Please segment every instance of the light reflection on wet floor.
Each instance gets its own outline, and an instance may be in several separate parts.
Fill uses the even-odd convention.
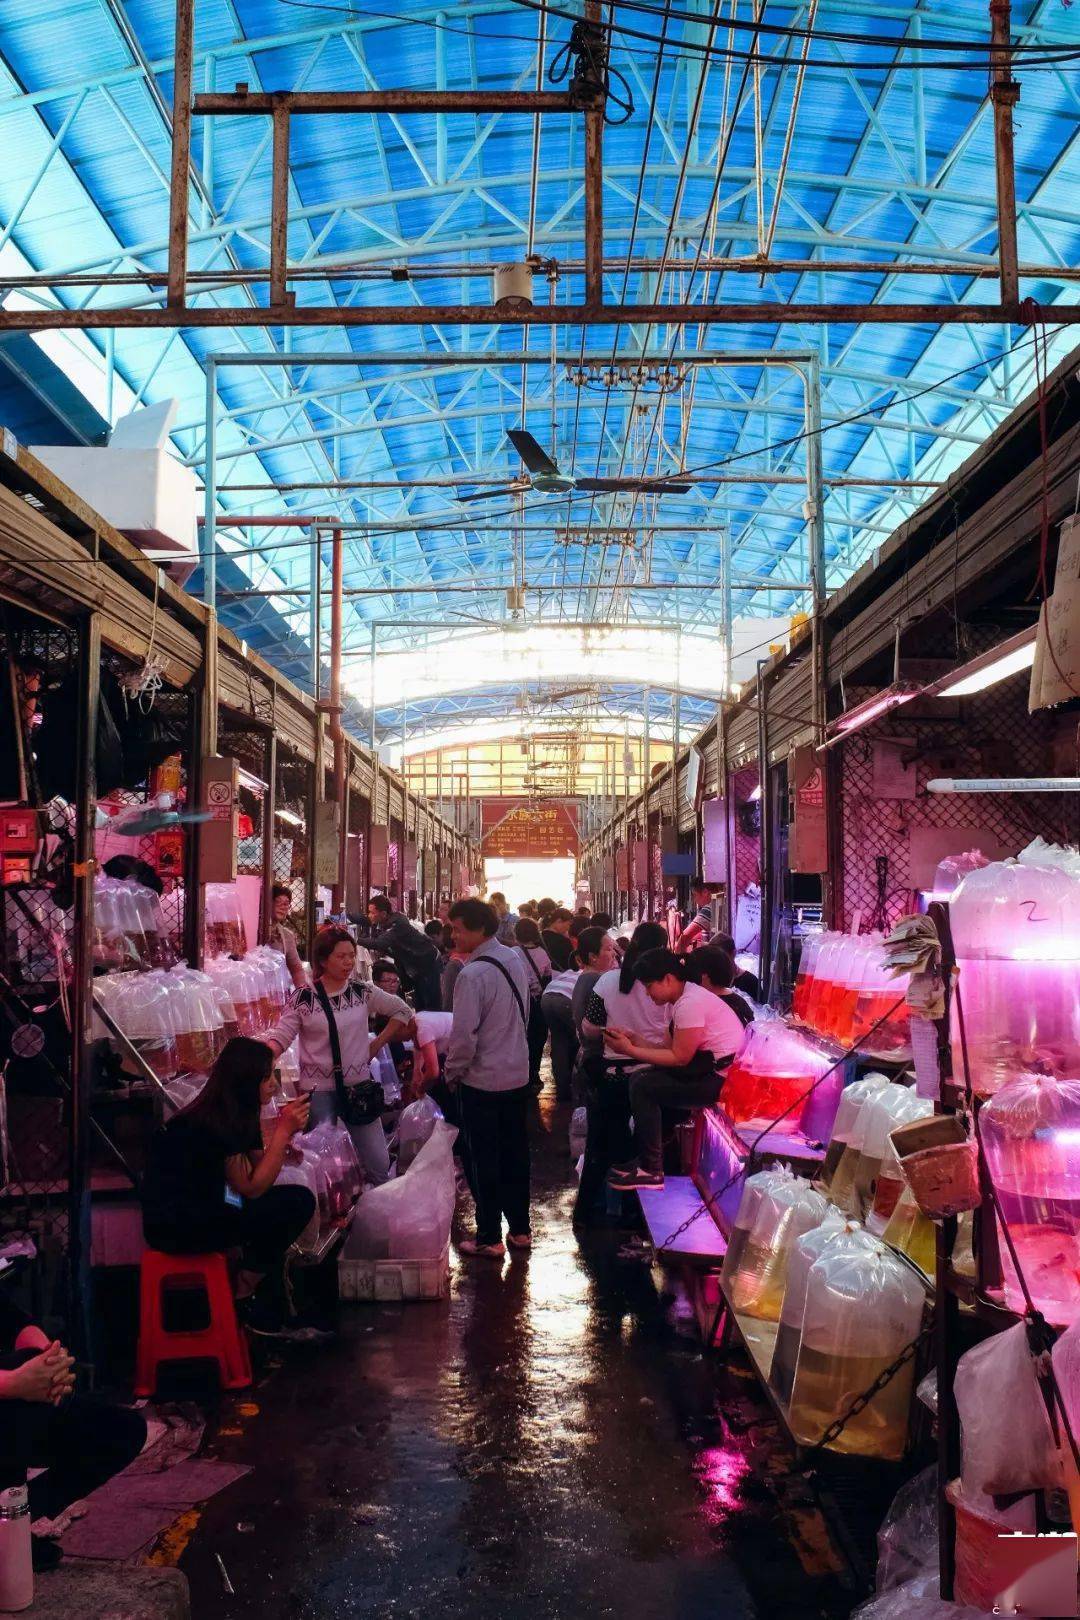
[[[566,1140],[568,1112],[543,1099],[534,1138],[535,1226],[532,1256],[458,1265],[449,1303],[346,1308],[341,1338],[329,1348],[288,1351],[258,1391],[259,1414],[238,1438],[221,1438],[217,1454],[252,1464],[253,1473],[209,1507],[182,1564],[192,1581],[193,1615],[259,1615],[261,1620],[445,1615],[468,1620],[567,1620],[618,1615],[644,1620],[841,1615],[848,1605],[805,1578],[766,1480],[777,1469],[776,1440],[751,1383],[720,1370],[687,1331],[678,1332],[647,1268],[616,1261],[617,1239],[601,1232],[582,1253],[568,1223],[572,1184]],[[225,1598],[214,1553],[220,1553],[238,1595]]]

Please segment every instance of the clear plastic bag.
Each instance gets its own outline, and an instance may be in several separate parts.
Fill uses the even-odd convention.
[[[343,1252],[346,1259],[438,1260],[447,1248],[456,1199],[453,1145],[458,1132],[439,1117],[431,1121],[429,1137],[420,1148],[407,1173],[364,1193]]]
[[[432,1134],[436,1123],[442,1119],[441,1111],[430,1097],[425,1096],[403,1109],[398,1122],[398,1148],[397,1171],[399,1176],[409,1169]]]
[[[1059,1484],[1054,1458],[1055,1448],[1046,1407],[1037,1380],[1023,1322],[974,1346],[959,1359],[954,1382],[955,1397],[962,1428],[962,1478],[965,1494],[977,1492],[1000,1495]]]
[[[327,1121],[305,1135],[303,1146],[305,1156],[320,1163],[324,1178],[320,1190],[320,1217],[326,1221],[340,1221],[349,1215],[360,1196],[363,1184],[363,1177],[355,1147],[348,1129],[340,1123]]]
[[[937,1467],[932,1465],[906,1483],[895,1496],[877,1535],[878,1555],[876,1585],[878,1594],[892,1590],[927,1572],[938,1574],[938,1500]]]
[[[299,1163],[285,1163],[276,1177],[275,1185],[296,1185],[308,1187],[316,1201],[316,1207],[307,1225],[292,1245],[302,1254],[309,1255],[314,1253],[318,1246],[321,1229],[320,1196],[326,1176],[315,1158],[304,1156]]]
[[[850,1620],[985,1620],[986,1611],[943,1601],[939,1595],[939,1577],[937,1569],[918,1575],[904,1584],[877,1594],[853,1612]]]

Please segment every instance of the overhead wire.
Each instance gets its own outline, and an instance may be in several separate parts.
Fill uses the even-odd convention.
[[[886,34],[844,34],[837,32],[816,36],[827,42],[879,46],[883,49],[940,50],[948,54],[940,61],[914,61],[900,64],[900,71],[971,69],[985,71],[991,60],[993,48],[989,39],[947,40],[941,38],[899,39]],[[508,30],[498,31],[455,25],[438,19],[339,4],[320,4],[315,0],[280,0],[281,4],[295,9],[354,17],[359,20],[375,17],[400,25],[423,27],[463,37],[486,38],[502,43],[512,40],[533,44],[531,37]],[[1039,42],[1015,41],[1010,48],[1023,57],[1024,72],[1049,71],[1062,64],[1080,59],[1080,46],[1064,41]],[[807,66],[829,71],[895,71],[898,64],[837,58],[807,60]],[[742,61],[748,53],[736,48],[708,47],[697,41],[680,39],[668,53],[668,60],[680,59],[685,55],[716,55]],[[572,24],[581,21],[581,14],[537,0],[507,0],[511,4],[548,13]],[[655,46],[656,35],[615,22],[603,25],[610,33]],[[770,36],[804,38],[804,31],[776,23],[768,29]],[[707,17],[680,11],[672,17],[700,27]],[[626,9],[660,17],[663,12],[656,6],[628,5]],[[645,57],[652,54],[622,41],[622,49]],[[985,60],[963,61],[964,53],[984,53]],[[762,56],[763,65],[774,65],[774,57]],[[958,59],[948,60],[950,52]]]
[[[666,23],[661,34],[660,47],[656,59],[644,134],[644,145],[639,170],[623,275],[620,302],[625,302],[632,272],[633,254],[639,226],[660,87],[663,62],[663,48],[666,32]],[[575,612],[580,616],[588,555],[588,541],[596,506],[596,492],[592,491],[586,526],[586,538],[583,547]],[[612,392],[608,389],[605,393],[598,438],[596,475],[598,476]],[[617,322],[613,338],[611,364],[615,365],[621,328]],[[579,370],[583,367],[587,338],[587,328],[583,328]],[[579,417],[575,412],[575,453]],[[577,397],[578,411],[580,410],[581,392],[579,388]],[[598,567],[602,570],[604,558],[603,552]]]

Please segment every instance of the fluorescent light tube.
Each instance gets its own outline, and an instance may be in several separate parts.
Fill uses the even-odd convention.
[[[305,825],[303,818],[288,810],[284,809],[277,809],[275,812],[277,818],[291,825],[302,827]]]
[[[1032,665],[1035,655],[1036,627],[1032,626],[970,661],[932,685],[928,690],[932,695],[944,698],[955,698],[976,694]]]

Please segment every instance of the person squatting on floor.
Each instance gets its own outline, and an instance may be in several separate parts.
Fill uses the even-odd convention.
[[[445,1065],[445,1082],[457,1089],[466,1163],[476,1208],[476,1238],[457,1245],[463,1255],[503,1256],[503,1221],[511,1249],[530,1248],[529,1050],[527,1037],[529,993],[524,964],[518,951],[501,945],[496,938],[498,919],[492,907],[476,899],[465,899],[450,908],[456,948],[469,954],[455,983],[452,1026]]]

